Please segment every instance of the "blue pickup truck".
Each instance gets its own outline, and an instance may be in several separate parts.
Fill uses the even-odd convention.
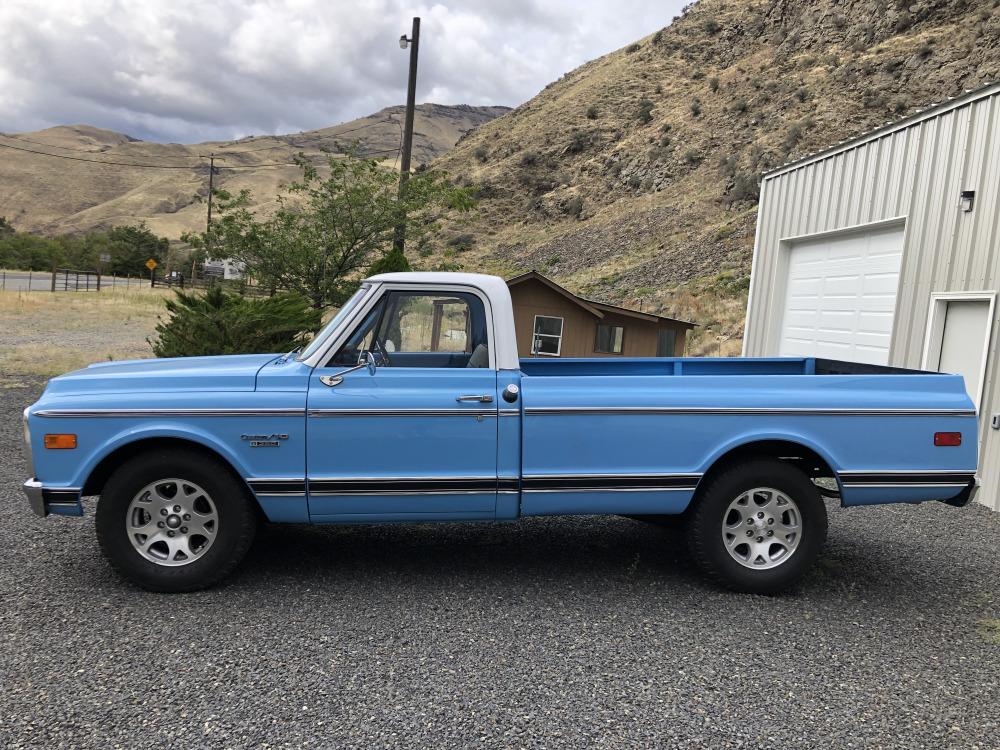
[[[370,277],[302,352],[99,363],[51,380],[40,399],[23,413],[32,476],[23,488],[36,515],[82,516],[82,498],[97,495],[96,526],[99,543],[115,568],[139,586],[158,591],[191,591],[217,583],[240,563],[260,522],[341,523],[512,521],[529,515],[612,514],[679,523],[697,563],[715,581],[742,592],[773,593],[794,584],[818,557],[828,529],[824,495],[848,506],[935,500],[963,507],[977,491],[977,414],[959,376],[815,359],[598,359],[518,358],[510,294],[501,278],[475,274],[407,273]]]

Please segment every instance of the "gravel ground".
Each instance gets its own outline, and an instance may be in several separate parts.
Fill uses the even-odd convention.
[[[687,559],[680,535],[623,519],[542,519],[513,524],[326,528],[270,527],[258,538],[246,563],[224,587],[188,596],[153,595],[133,589],[112,574],[96,548],[91,507],[85,519],[35,519],[22,499],[19,412],[38,392],[31,388],[0,388],[0,743],[1,747],[582,747],[823,747],[992,748],[1000,746],[1000,516],[979,506],[958,510],[941,505],[832,510],[829,545],[822,563],[796,592],[775,599],[728,594],[705,583]]]

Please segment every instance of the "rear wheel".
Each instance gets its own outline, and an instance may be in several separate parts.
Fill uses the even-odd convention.
[[[96,523],[99,542],[110,562],[123,576],[142,587],[153,591],[174,592],[193,591],[213,585],[231,572],[246,554],[254,535],[257,517],[245,488],[220,461],[191,451],[165,450],[139,455],[120,467],[107,481],[98,504]]]
[[[702,491],[690,516],[687,530],[692,554],[699,566],[712,578],[726,587],[747,593],[772,594],[787,588],[799,580],[816,560],[826,539],[827,527],[826,509],[816,487],[806,475],[796,468],[777,460],[761,459],[735,465],[712,479]]]

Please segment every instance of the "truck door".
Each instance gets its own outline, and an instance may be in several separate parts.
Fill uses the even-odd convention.
[[[310,376],[307,431],[307,470],[310,516],[313,521],[448,520],[490,519],[495,516],[497,485],[497,374],[492,365],[490,327],[482,298],[473,291],[422,290],[414,287],[386,289],[323,366],[317,367]],[[372,374],[364,367],[339,378],[336,374],[370,355],[377,366]]]

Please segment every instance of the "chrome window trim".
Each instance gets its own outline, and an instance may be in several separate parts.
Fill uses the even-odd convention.
[[[317,368],[327,367],[329,360],[354,330],[357,323],[387,294],[393,291],[420,292],[435,294],[454,292],[470,293],[478,297],[484,305],[484,313],[487,317],[486,325],[488,342],[489,367],[484,369],[496,370],[496,338],[494,330],[495,322],[491,303],[489,297],[477,287],[466,284],[436,284],[428,282],[394,282],[372,282],[372,292],[358,304],[353,315],[346,319],[340,328],[329,335],[327,345],[318,349],[309,359],[302,361],[312,367]],[[429,369],[453,369],[451,368],[425,368]]]

